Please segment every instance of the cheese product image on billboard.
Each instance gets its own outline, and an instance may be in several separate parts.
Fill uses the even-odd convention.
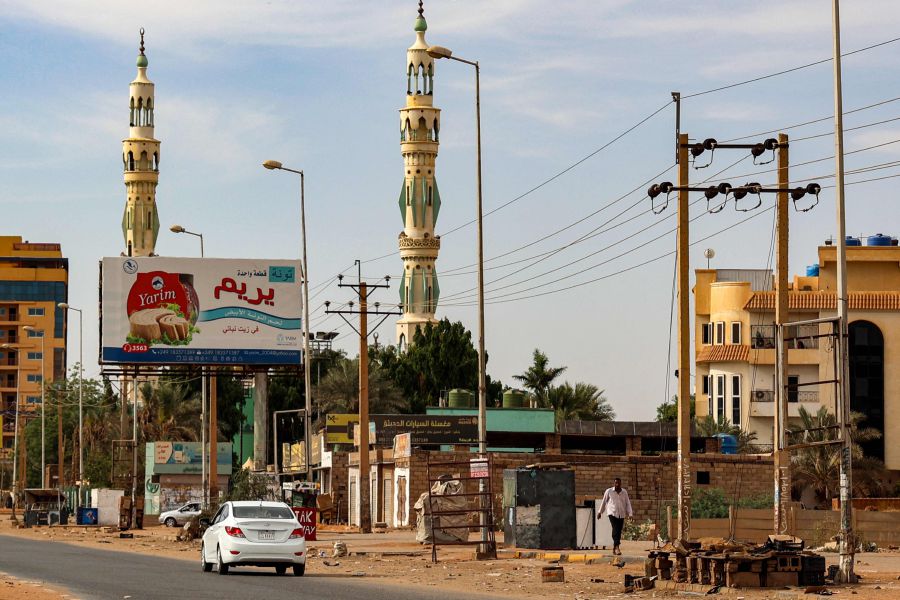
[[[101,362],[125,364],[177,364],[300,365],[302,337],[300,262],[295,260],[137,257],[104,258],[101,264]]]

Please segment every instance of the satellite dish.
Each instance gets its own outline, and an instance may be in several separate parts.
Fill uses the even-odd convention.
[[[715,253],[714,249],[710,248],[709,248],[704,251],[704,257],[708,260],[710,260],[715,257]]]

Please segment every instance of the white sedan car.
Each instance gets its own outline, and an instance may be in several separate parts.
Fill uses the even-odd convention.
[[[283,502],[243,501],[230,501],[223,504],[210,522],[202,538],[201,553],[201,564],[203,572],[209,572],[215,564],[220,575],[227,574],[230,567],[243,566],[257,566],[274,567],[278,574],[284,574],[290,566],[295,576],[301,576],[305,574],[306,546],[303,531],[292,510]],[[201,525],[207,524],[203,518]]]

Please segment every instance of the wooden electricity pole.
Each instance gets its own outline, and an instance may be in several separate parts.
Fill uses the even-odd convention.
[[[57,403],[57,418],[58,422],[57,426],[58,446],[58,461],[57,465],[58,487],[64,487],[64,455],[63,418],[62,401],[59,394],[59,389],[57,386],[55,396]]]
[[[342,275],[338,275],[339,287],[350,287],[357,292],[359,309],[355,311],[353,301],[348,303],[349,308],[344,310],[329,310],[330,302],[325,302],[326,314],[338,314],[359,336],[359,468],[358,491],[360,518],[360,532],[371,533],[371,498],[369,476],[369,426],[368,353],[368,337],[370,333],[368,326],[368,315],[374,315],[383,317],[372,329],[372,333],[381,325],[388,316],[403,314],[398,311],[382,311],[378,302],[374,303],[375,311],[369,311],[368,297],[377,289],[388,289],[390,277],[386,275],[384,284],[368,284],[362,280],[360,269],[358,283],[354,284],[344,284]],[[344,315],[347,314],[358,314],[360,319],[358,330]],[[354,507],[350,505],[348,514],[352,514]],[[356,264],[361,270],[361,261],[357,260]]]
[[[788,350],[785,341],[785,325],[789,320],[788,269],[789,239],[789,164],[788,135],[779,133],[777,153],[778,191],[776,195],[776,270],[775,293],[776,372],[774,430],[774,530],[777,535],[787,531],[787,517],[791,486],[790,465],[790,452],[785,449],[787,445],[788,399]]]
[[[214,506],[218,506],[217,463],[217,373],[215,369],[211,369],[208,388],[210,405],[209,412],[209,438],[210,442],[209,461],[209,490],[210,504]]]
[[[362,533],[371,533],[371,500],[369,476],[369,440],[368,351],[367,286],[365,282],[360,281],[359,286],[360,325],[359,334],[359,418],[360,429],[359,442],[359,479],[358,490],[360,501],[360,529]]]
[[[679,364],[678,378],[679,386],[677,413],[677,427],[678,431],[677,446],[678,539],[684,541],[690,540],[691,499],[692,495],[692,475],[690,461],[691,431],[690,400],[691,347],[690,342],[690,283],[689,260],[689,183],[688,134],[679,134],[678,139],[679,172],[678,181],[678,205],[677,209],[678,229],[677,255],[678,273],[678,342]]]

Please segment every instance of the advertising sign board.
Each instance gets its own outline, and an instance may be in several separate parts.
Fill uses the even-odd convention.
[[[382,447],[392,447],[394,443],[394,437],[399,434],[406,433],[411,433],[411,446],[451,444],[478,444],[477,416],[408,415],[371,415],[370,420],[375,426],[375,443]]]
[[[302,507],[292,506],[291,508],[297,518],[305,540],[310,541],[316,541],[317,527],[317,509],[313,507]]]
[[[411,457],[411,433],[402,433],[404,434],[399,434],[394,437],[393,450],[393,457],[396,458]]]
[[[147,451],[148,471],[157,474],[202,474],[202,445],[198,442],[178,442],[158,441],[147,443]],[[217,447],[217,454],[218,474],[223,475],[230,475],[232,471],[232,444],[227,442],[218,442]]]
[[[300,364],[302,340],[301,323],[300,262],[291,260],[166,258],[162,257],[115,257],[103,259],[101,265],[101,362],[124,364],[211,364],[271,365]]]
[[[350,444],[354,443],[353,432],[353,426],[359,422],[359,418],[358,414],[326,414],[325,437],[326,444]]]

